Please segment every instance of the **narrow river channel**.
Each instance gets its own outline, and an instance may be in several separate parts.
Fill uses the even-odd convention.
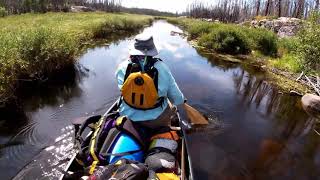
[[[185,38],[171,35],[170,31],[182,31],[178,28],[164,21],[157,21],[152,26],[143,30],[153,34],[157,46],[160,52],[159,56],[168,65],[181,89],[191,104],[206,114],[210,120],[210,125],[206,127],[198,127],[188,133],[188,144],[193,165],[195,179],[303,179],[320,179],[320,137],[315,134],[313,130],[314,120],[310,119],[302,110],[298,98],[284,94],[266,81],[264,73],[255,68],[227,62],[216,59],[209,54],[199,52],[189,44]],[[115,78],[115,71],[118,64],[128,58],[128,47],[132,42],[132,38],[128,38],[109,45],[101,45],[90,49],[81,57],[79,62],[84,72],[79,75],[76,81],[65,86],[52,88],[48,92],[35,95],[27,99],[24,104],[24,108],[26,116],[25,120],[13,120],[5,123],[8,128],[0,128],[0,142],[3,143],[12,138],[18,143],[0,150],[0,179],[8,179],[13,177],[28,163],[48,146],[63,139],[63,148],[68,148],[69,141],[63,138],[71,135],[70,120],[74,118],[91,114],[102,114],[119,95]],[[41,167],[32,173],[26,174],[25,179],[35,179],[47,174]],[[64,156],[73,151],[63,151]],[[57,139],[62,133],[66,136]]]

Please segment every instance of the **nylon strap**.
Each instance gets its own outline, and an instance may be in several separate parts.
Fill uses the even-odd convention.
[[[96,167],[98,163],[98,161],[93,161],[93,162],[90,168],[89,173],[91,176],[93,174]]]
[[[100,129],[105,117],[103,116],[102,116],[99,121],[95,131],[93,135],[91,141],[93,142],[90,145],[90,153],[94,161],[93,162],[91,166],[91,167],[90,172],[94,170],[95,169],[92,170],[93,169],[91,168],[95,168],[96,164],[100,161],[99,160],[96,154],[95,155],[95,151],[94,148],[97,135]]]

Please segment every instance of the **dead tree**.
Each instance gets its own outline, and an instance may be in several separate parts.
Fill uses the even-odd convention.
[[[298,2],[296,14],[296,18],[302,18],[304,13],[303,11],[304,11],[305,0],[298,0]]]
[[[259,15],[261,2],[260,0],[257,0],[257,5],[256,12],[256,16],[258,16]]]
[[[282,0],[278,0],[278,17],[281,17],[282,13]]]
[[[270,12],[270,10],[271,0],[267,0],[266,4],[265,15],[266,16],[268,16]]]

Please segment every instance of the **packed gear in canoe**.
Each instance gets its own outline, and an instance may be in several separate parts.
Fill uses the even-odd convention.
[[[92,167],[91,172],[92,173],[96,165],[106,165],[115,161],[119,157],[124,157],[130,159],[142,161],[143,157],[142,152],[145,146],[145,139],[141,135],[142,133],[138,132],[137,128],[133,125],[131,121],[126,118],[121,116],[119,117],[117,113],[112,113],[105,116],[96,116],[88,118],[81,126],[79,130],[76,133],[76,139],[78,143],[79,152],[76,158],[77,162],[81,165],[86,167],[90,166]],[[91,123],[95,123],[93,132],[84,139],[82,137],[84,131]],[[124,147],[124,144],[121,145],[117,142],[122,142],[123,140],[127,145]],[[117,153],[117,151],[123,151],[123,149],[126,148],[125,152]]]
[[[79,145],[79,153],[74,156],[70,161],[61,179],[140,179],[192,179],[192,175],[189,160],[184,141],[184,132],[179,127],[179,123],[175,124],[175,128],[166,127],[162,127],[158,129],[150,129],[142,127],[125,117],[121,117],[118,112],[119,102],[116,102],[104,116],[93,116],[84,121],[77,130],[76,135],[76,139]],[[176,117],[177,118],[180,120],[178,113]]]

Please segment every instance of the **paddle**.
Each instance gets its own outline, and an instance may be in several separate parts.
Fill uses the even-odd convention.
[[[191,123],[195,125],[205,125],[209,124],[208,120],[198,111],[194,108],[186,103],[184,103],[184,108]]]
[[[85,116],[87,117],[79,117],[71,120],[71,123],[74,125],[80,125],[84,123],[86,119],[87,120],[90,116]]]

